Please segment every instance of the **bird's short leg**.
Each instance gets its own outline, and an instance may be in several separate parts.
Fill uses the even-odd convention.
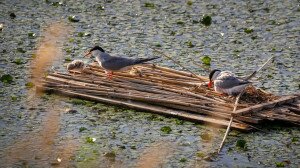
[[[111,72],[108,74],[108,78],[111,80],[113,76],[113,72]]]
[[[107,78],[111,80],[113,75],[113,72],[111,71],[105,71],[105,72],[107,76]]]

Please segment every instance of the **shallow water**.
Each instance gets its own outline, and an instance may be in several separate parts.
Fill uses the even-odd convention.
[[[54,95],[35,95],[35,90],[26,88],[25,84],[43,73],[42,68],[64,70],[63,64],[70,59],[82,59],[84,51],[96,44],[100,45],[109,52],[136,57],[144,57],[158,55],[150,49],[156,47],[179,61],[191,70],[202,75],[207,75],[207,71],[197,66],[205,54],[212,58],[212,68],[231,70],[240,75],[246,75],[271,56],[275,56],[275,62],[258,74],[255,85],[280,95],[299,92],[300,61],[299,57],[300,7],[298,1],[193,1],[192,5],[188,5],[186,1],[149,1],[155,7],[145,7],[146,1],[63,1],[59,4],[54,1],[27,1],[5,0],[0,2],[0,21],[4,26],[0,34],[0,75],[9,74],[14,77],[12,84],[0,83],[0,162],[3,167],[47,167],[51,166],[70,167],[234,167],[275,167],[277,162],[281,162],[290,167],[297,167],[300,162],[299,127],[264,126],[264,132],[243,133],[232,131],[221,155],[212,162],[204,160],[201,156],[206,156],[217,149],[225,130],[132,110],[79,101]],[[204,14],[212,15],[212,23],[208,28],[199,22]],[[235,142],[239,139],[245,139],[247,143],[247,150],[236,149]],[[162,59],[158,64],[181,69],[168,60]],[[80,22],[69,22],[68,17],[74,15],[79,16]],[[172,130],[169,134],[163,133],[160,128],[168,125]],[[212,138],[206,141],[200,137],[205,133],[209,133]],[[39,62],[40,57],[50,61],[44,64]],[[87,137],[95,138],[95,142],[87,143]],[[245,27],[254,30],[248,34],[244,32]],[[67,113],[67,109],[76,109],[77,113]],[[13,20],[9,15],[12,11],[17,15]],[[47,38],[50,30],[55,30],[50,33],[51,38]],[[189,48],[190,41],[195,47]],[[16,64],[17,60],[21,60],[21,64]],[[50,29],[56,26],[60,29]],[[40,51],[46,48],[45,52]]]

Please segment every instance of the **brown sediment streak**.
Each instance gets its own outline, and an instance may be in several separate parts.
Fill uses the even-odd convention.
[[[62,23],[58,22],[59,23],[54,23],[49,26],[42,34],[42,39],[40,40],[40,44],[38,44],[38,48],[36,51],[36,57],[35,61],[32,65],[32,76],[34,77],[34,81],[44,76],[45,72],[53,63],[53,62],[62,58],[63,54],[60,46],[61,46],[62,42],[66,40],[68,34],[70,33],[71,29],[70,27]]]
[[[47,167],[52,164],[58,164],[57,158],[63,159],[59,164],[67,166],[69,164],[69,160],[72,155],[77,148],[78,142],[74,140],[67,140],[61,145],[55,144],[55,140],[60,129],[60,118],[62,110],[60,106],[54,104],[59,104],[57,100],[51,105],[45,106],[44,108],[51,109],[46,111],[46,115],[43,121],[42,128],[37,132],[31,132],[30,134],[26,134],[20,137],[18,141],[13,145],[6,148],[5,153],[6,153],[5,158],[1,158],[6,162],[4,165],[9,167],[13,165],[17,165],[21,164],[25,165],[30,166],[38,165],[43,167]]]
[[[44,167],[48,167],[52,164],[59,164],[59,166],[65,167],[69,165],[69,161],[74,152],[77,148],[78,144],[77,140],[64,140],[64,144],[56,144],[55,139],[56,141],[60,127],[60,122],[63,108],[58,99],[54,101],[48,101],[43,107],[45,110],[45,115],[42,119],[41,128],[37,131],[33,131],[28,134],[21,135],[15,143],[5,149],[4,151],[6,155],[0,159],[4,162],[2,166],[10,167],[14,165],[35,166]],[[33,83],[38,82],[39,79],[44,76],[45,72],[56,60],[59,61],[63,55],[60,46],[66,40],[67,36],[70,32],[70,28],[61,23],[53,23],[43,31],[41,38],[40,43],[36,52],[36,57],[35,61],[32,65],[32,69]],[[28,92],[27,103],[27,109],[33,107],[37,108],[39,103],[41,103],[41,99],[35,95],[34,91]],[[57,161],[57,158],[61,159],[61,163]]]
[[[155,144],[144,150],[141,155],[137,162],[136,167],[151,168],[163,167],[164,163],[166,162],[168,157],[171,157],[174,149],[172,148],[176,145],[173,145],[169,142],[159,142]]]

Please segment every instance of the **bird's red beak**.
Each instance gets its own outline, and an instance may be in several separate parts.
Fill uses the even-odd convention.
[[[90,57],[91,56],[91,52],[89,51],[85,53],[87,54],[84,55],[84,57]]]
[[[209,81],[208,86],[208,88],[211,88],[213,84],[213,82],[211,81]]]

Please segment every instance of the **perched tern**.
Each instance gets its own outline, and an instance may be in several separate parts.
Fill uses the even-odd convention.
[[[247,86],[251,84],[249,81],[237,78],[232,72],[228,71],[222,71],[215,69],[216,70],[212,70],[209,75],[209,80],[208,87],[212,87],[213,84],[214,86],[214,90],[219,93],[224,94],[233,95],[237,95],[244,90]]]
[[[135,65],[140,64],[156,59],[160,58],[159,57],[145,58],[141,58],[135,59],[117,56],[112,56],[109,54],[105,52],[105,50],[98,46],[96,46],[91,49],[85,54],[85,57],[95,57],[100,66],[104,69],[106,73],[108,78],[111,79],[113,74],[113,72],[120,71],[124,71],[128,70],[134,66]]]

